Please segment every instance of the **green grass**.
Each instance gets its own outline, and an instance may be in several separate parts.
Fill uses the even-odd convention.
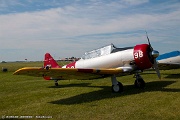
[[[169,120],[180,120],[180,69],[172,70],[161,71],[162,76],[162,80],[159,80],[154,71],[147,71],[141,75],[146,82],[146,88],[142,90],[140,89],[135,89],[133,85],[134,81],[133,75],[118,77],[118,80],[122,82],[124,86],[124,92],[120,94],[115,93],[111,93],[111,82],[110,78],[99,79],[95,80],[67,80],[59,81],[59,87],[55,87],[53,81],[46,81],[41,78],[25,76],[16,76],[11,74],[16,70],[21,67],[28,66],[42,66],[42,62],[32,62],[30,63],[1,63],[0,66],[5,66],[10,71],[5,73],[1,72],[0,73],[0,118],[3,116],[33,116],[34,119],[36,115],[37,116],[52,116],[52,119],[70,120],[73,119],[82,120],[86,119],[95,120],[117,119],[124,120],[143,120],[147,119],[154,120],[160,119]]]

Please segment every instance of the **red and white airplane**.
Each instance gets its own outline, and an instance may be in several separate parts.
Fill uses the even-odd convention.
[[[161,77],[160,74],[157,63],[156,59],[159,55],[159,51],[153,50],[148,38],[148,44],[139,44],[132,47],[118,48],[113,45],[113,44],[85,53],[83,57],[79,60],[71,63],[67,65],[60,67],[57,63],[49,53],[46,53],[45,56],[44,63],[44,67],[40,68],[41,67],[28,67],[22,68],[16,71],[15,71],[14,75],[27,75],[40,77],[44,77],[44,79],[49,80],[54,80],[57,87],[58,83],[58,80],[81,79],[93,79],[111,76],[112,86],[112,91],[115,92],[121,92],[123,91],[123,87],[122,83],[118,82],[116,78],[116,76],[126,73],[136,74],[135,75],[135,79],[136,77],[135,84],[134,82],[135,87],[144,88],[145,84],[144,80],[142,78],[139,73],[146,69],[153,67],[156,71],[159,78]]]

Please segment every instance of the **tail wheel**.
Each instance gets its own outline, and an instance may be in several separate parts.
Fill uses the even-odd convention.
[[[136,78],[134,85],[136,88],[141,88],[141,89],[145,88],[145,81],[141,78],[137,79]]]
[[[54,80],[55,84],[55,86],[58,86],[58,80]]]
[[[122,83],[118,82],[118,84],[116,85],[112,85],[112,92],[116,93],[120,93],[123,92],[123,87]]]
[[[58,86],[58,83],[56,81],[55,86]]]

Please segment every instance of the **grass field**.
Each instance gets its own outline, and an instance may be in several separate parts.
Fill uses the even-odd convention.
[[[147,71],[142,74],[142,76],[146,82],[146,88],[142,90],[140,89],[135,89],[133,85],[134,81],[133,75],[118,77],[118,80],[122,82],[124,86],[124,92],[120,94],[115,93],[111,93],[111,82],[110,78],[99,79],[95,80],[67,80],[59,81],[59,87],[55,87],[53,81],[46,81],[41,78],[25,76],[18,76],[12,75],[15,70],[22,67],[27,66],[42,66],[43,63],[39,62],[27,62],[23,63],[1,63],[0,67],[8,68],[8,72],[0,72],[0,118],[17,117],[17,118],[24,117],[31,117],[34,119],[40,117],[44,117],[52,119],[69,120],[73,119],[74,120],[107,120],[149,120],[180,120],[180,69],[173,70],[169,70],[161,71],[162,76],[162,80],[159,80],[154,71]]]

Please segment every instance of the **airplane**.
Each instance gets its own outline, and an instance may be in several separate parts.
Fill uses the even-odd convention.
[[[148,43],[149,44],[138,44],[133,47],[130,47],[118,48],[111,44],[98,49],[93,50],[89,52],[86,52],[80,60],[71,63],[63,66],[59,66],[57,63],[49,53],[45,54],[44,62],[44,66],[42,67],[26,67],[19,69],[12,74],[17,75],[26,75],[33,76],[42,77],[46,80],[53,80],[55,81],[55,85],[58,86],[58,81],[61,80],[78,79],[82,80],[89,79],[94,79],[107,77],[111,77],[112,87],[112,92],[119,93],[123,92],[123,84],[116,79],[117,76],[125,74],[134,74],[135,76],[135,81],[134,83],[135,87],[140,88],[144,88],[145,86],[145,82],[139,73],[144,71],[142,70],[148,69],[153,67],[154,68],[156,72],[158,77],[161,79],[161,77],[157,63],[156,59],[159,55],[159,52],[153,49],[149,40],[148,36],[147,35]]]
[[[173,51],[171,52],[165,53],[161,55],[160,55],[155,59],[158,61],[158,65],[160,69],[164,70],[169,69],[175,69],[180,68],[180,51]]]

